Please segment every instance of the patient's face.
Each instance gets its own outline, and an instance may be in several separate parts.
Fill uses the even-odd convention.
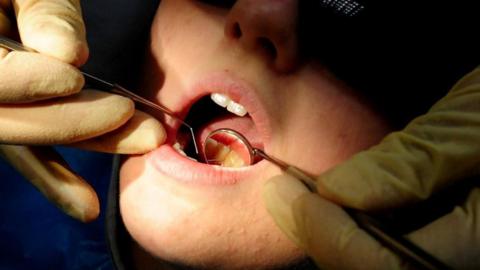
[[[209,130],[221,127],[228,127],[240,131],[256,145],[273,156],[295,165],[312,174],[319,174],[357,152],[377,142],[387,132],[385,123],[348,88],[315,61],[299,58],[296,41],[297,1],[238,0],[232,8],[220,7],[198,1],[163,0],[159,8],[151,30],[151,48],[145,76],[145,89],[150,97],[168,107],[194,126],[199,143]],[[178,124],[167,117],[168,143],[147,155],[128,157],[121,170],[121,187],[120,202],[121,212],[128,231],[139,244],[150,253],[167,261],[210,269],[257,269],[281,267],[304,258],[304,254],[282,234],[266,211],[261,196],[263,184],[271,177],[280,173],[278,168],[266,161],[240,168],[227,168],[208,165],[188,159],[173,149],[172,145],[177,141],[184,141],[178,133]],[[246,116],[240,116],[223,109],[208,114],[216,105],[206,103],[211,93],[217,93],[241,105],[237,111],[247,110]]]

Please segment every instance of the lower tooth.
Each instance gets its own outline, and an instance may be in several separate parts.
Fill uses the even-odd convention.
[[[206,142],[205,149],[205,154],[206,162],[210,164],[220,165],[221,160],[223,160],[230,150],[228,147],[212,139],[208,139]]]
[[[185,153],[181,147],[181,146],[177,141],[173,146],[173,147],[177,152],[186,157],[187,157],[186,153]]]
[[[229,167],[241,167],[245,166],[244,160],[234,151],[230,151],[223,161],[222,162],[222,166]]]
[[[198,161],[197,159],[190,157],[184,152],[179,142],[176,142],[173,146],[173,147],[178,153],[187,158],[193,161]]]
[[[179,150],[180,149],[181,151],[181,146],[179,142],[176,142],[173,144],[173,148],[177,150]]]
[[[208,139],[206,146],[205,153],[208,164],[217,165],[227,167],[240,167],[245,166],[243,159],[234,151],[229,147],[212,139]]]

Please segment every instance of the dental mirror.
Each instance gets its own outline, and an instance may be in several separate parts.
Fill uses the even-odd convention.
[[[299,169],[273,157],[265,153],[263,150],[253,147],[246,137],[234,130],[229,128],[221,128],[210,132],[204,141],[203,150],[204,159],[207,164],[220,166],[237,168],[251,165],[262,158],[269,161],[288,173],[301,180],[312,192],[316,192],[316,184],[312,177]]]

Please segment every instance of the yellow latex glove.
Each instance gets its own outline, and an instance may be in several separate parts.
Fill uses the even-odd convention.
[[[98,198],[92,188],[79,176],[72,172],[64,161],[51,149],[45,147],[39,148],[18,145],[42,145],[67,144],[87,149],[113,153],[125,153],[132,154],[145,153],[163,143],[165,135],[162,125],[151,116],[135,110],[133,102],[125,97],[92,90],[81,90],[84,84],[84,78],[74,66],[79,66],[85,63],[88,57],[88,49],[79,0],[0,0],[0,35],[12,37],[19,36],[23,44],[39,52],[12,52],[0,47],[0,155],[16,168],[53,202],[72,216],[83,221],[89,221],[98,216],[99,208]],[[12,18],[16,18],[16,23],[12,23]]]
[[[390,134],[378,145],[366,151],[357,154],[347,161],[317,177],[317,187],[321,196],[311,193],[298,181],[290,176],[284,175],[275,177],[268,181],[264,188],[264,198],[267,208],[281,229],[313,258],[321,269],[401,269],[407,266],[400,259],[362,230],[357,225],[339,206],[346,206],[368,211],[375,210],[386,210],[421,201],[444,189],[448,191],[449,186],[461,183],[467,177],[479,177],[480,159],[480,69],[477,68],[457,83],[447,95],[433,106],[429,112],[413,120],[404,130]],[[454,210],[423,227],[408,234],[408,238],[443,262],[455,269],[480,269],[480,184],[476,183],[462,204],[457,206]]]

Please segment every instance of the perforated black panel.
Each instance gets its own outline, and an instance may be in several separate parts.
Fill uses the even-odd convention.
[[[362,4],[356,1],[352,0],[320,0],[321,6],[332,10],[336,13],[338,13],[347,16],[354,16],[366,8]]]

